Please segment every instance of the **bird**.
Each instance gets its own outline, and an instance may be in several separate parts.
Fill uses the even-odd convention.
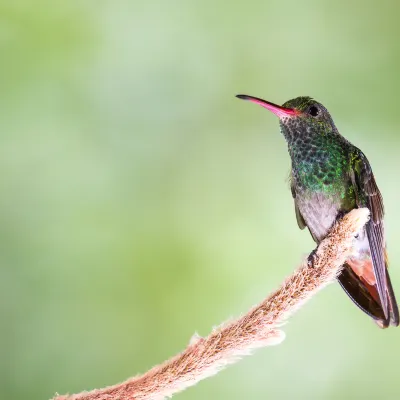
[[[269,110],[279,118],[280,130],[286,141],[291,161],[290,184],[297,222],[300,229],[307,228],[317,245],[324,239],[333,225],[347,213],[356,208],[367,207],[370,212],[370,219],[360,233],[356,236],[354,245],[338,277],[340,285],[357,306],[374,320],[380,328],[399,325],[399,311],[388,270],[388,260],[384,230],[384,208],[383,199],[378,187],[370,164],[363,152],[340,134],[327,108],[309,96],[298,97],[286,102],[281,106],[254,96],[240,94],[235,97],[255,103]],[[309,260],[312,266],[313,254]]]

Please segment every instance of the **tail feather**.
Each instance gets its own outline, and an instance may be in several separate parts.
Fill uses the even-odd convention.
[[[390,325],[397,326],[399,325],[399,312],[396,300],[387,269],[386,271],[386,289],[390,314],[386,319],[384,309],[380,301],[376,283],[357,274],[358,270],[356,268],[352,268],[352,261],[348,260],[344,265],[344,267],[338,278],[339,282],[344,290],[357,306],[368,315],[373,318],[378,325],[382,328],[386,328]]]
[[[382,321],[383,327],[387,327],[389,324],[379,303],[369,291],[366,286],[354,272],[348,264],[345,263],[343,269],[338,278],[338,280],[344,290],[354,303],[365,313],[375,320]]]

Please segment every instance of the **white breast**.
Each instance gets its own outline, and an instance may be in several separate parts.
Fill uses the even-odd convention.
[[[311,194],[305,194],[296,197],[297,204],[302,215],[307,225],[311,231],[315,239],[318,241],[322,240],[326,235],[336,220],[339,212],[338,206],[338,202],[331,199],[333,198],[322,193],[313,193]]]

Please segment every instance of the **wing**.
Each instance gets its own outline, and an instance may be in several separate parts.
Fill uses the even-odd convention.
[[[316,243],[320,243],[319,242],[318,238],[314,235],[312,231],[307,225],[302,214],[301,213],[297,203],[296,194],[292,179],[291,178],[291,174],[289,177],[291,189],[291,192],[294,200],[296,219],[299,227],[302,231],[305,227],[308,227],[310,233],[313,239]]]
[[[302,230],[307,226],[301,213],[298,207],[296,199],[296,193],[294,188],[293,181],[291,178],[291,173],[289,177],[290,183],[290,185],[292,196],[294,200],[296,217],[297,222],[300,229]]]
[[[366,225],[366,231],[369,243],[374,272],[376,279],[377,290],[379,295],[380,302],[386,318],[389,316],[389,307],[387,293],[387,282],[385,256],[385,245],[383,219],[384,213],[383,200],[377,185],[371,168],[367,159],[363,153],[357,149],[357,152],[352,154],[351,163],[351,172],[350,174],[356,198],[357,207],[368,207],[370,211],[370,220]]]

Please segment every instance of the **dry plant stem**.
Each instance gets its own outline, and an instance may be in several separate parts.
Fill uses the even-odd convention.
[[[308,266],[306,261],[286,280],[279,289],[241,318],[223,325],[213,330],[207,338],[195,336],[184,351],[160,365],[154,367],[143,375],[134,377],[114,386],[73,395],[56,396],[53,400],[134,400],[157,400],[166,398],[195,384],[201,380],[216,373],[227,365],[234,362],[256,348],[280,343],[284,338],[284,333],[277,329],[287,320],[289,316],[327,284],[334,281],[350,250],[355,236],[368,220],[369,214],[368,209],[357,209],[344,216],[340,223],[335,225],[326,239],[321,242],[314,256],[314,266]]]

